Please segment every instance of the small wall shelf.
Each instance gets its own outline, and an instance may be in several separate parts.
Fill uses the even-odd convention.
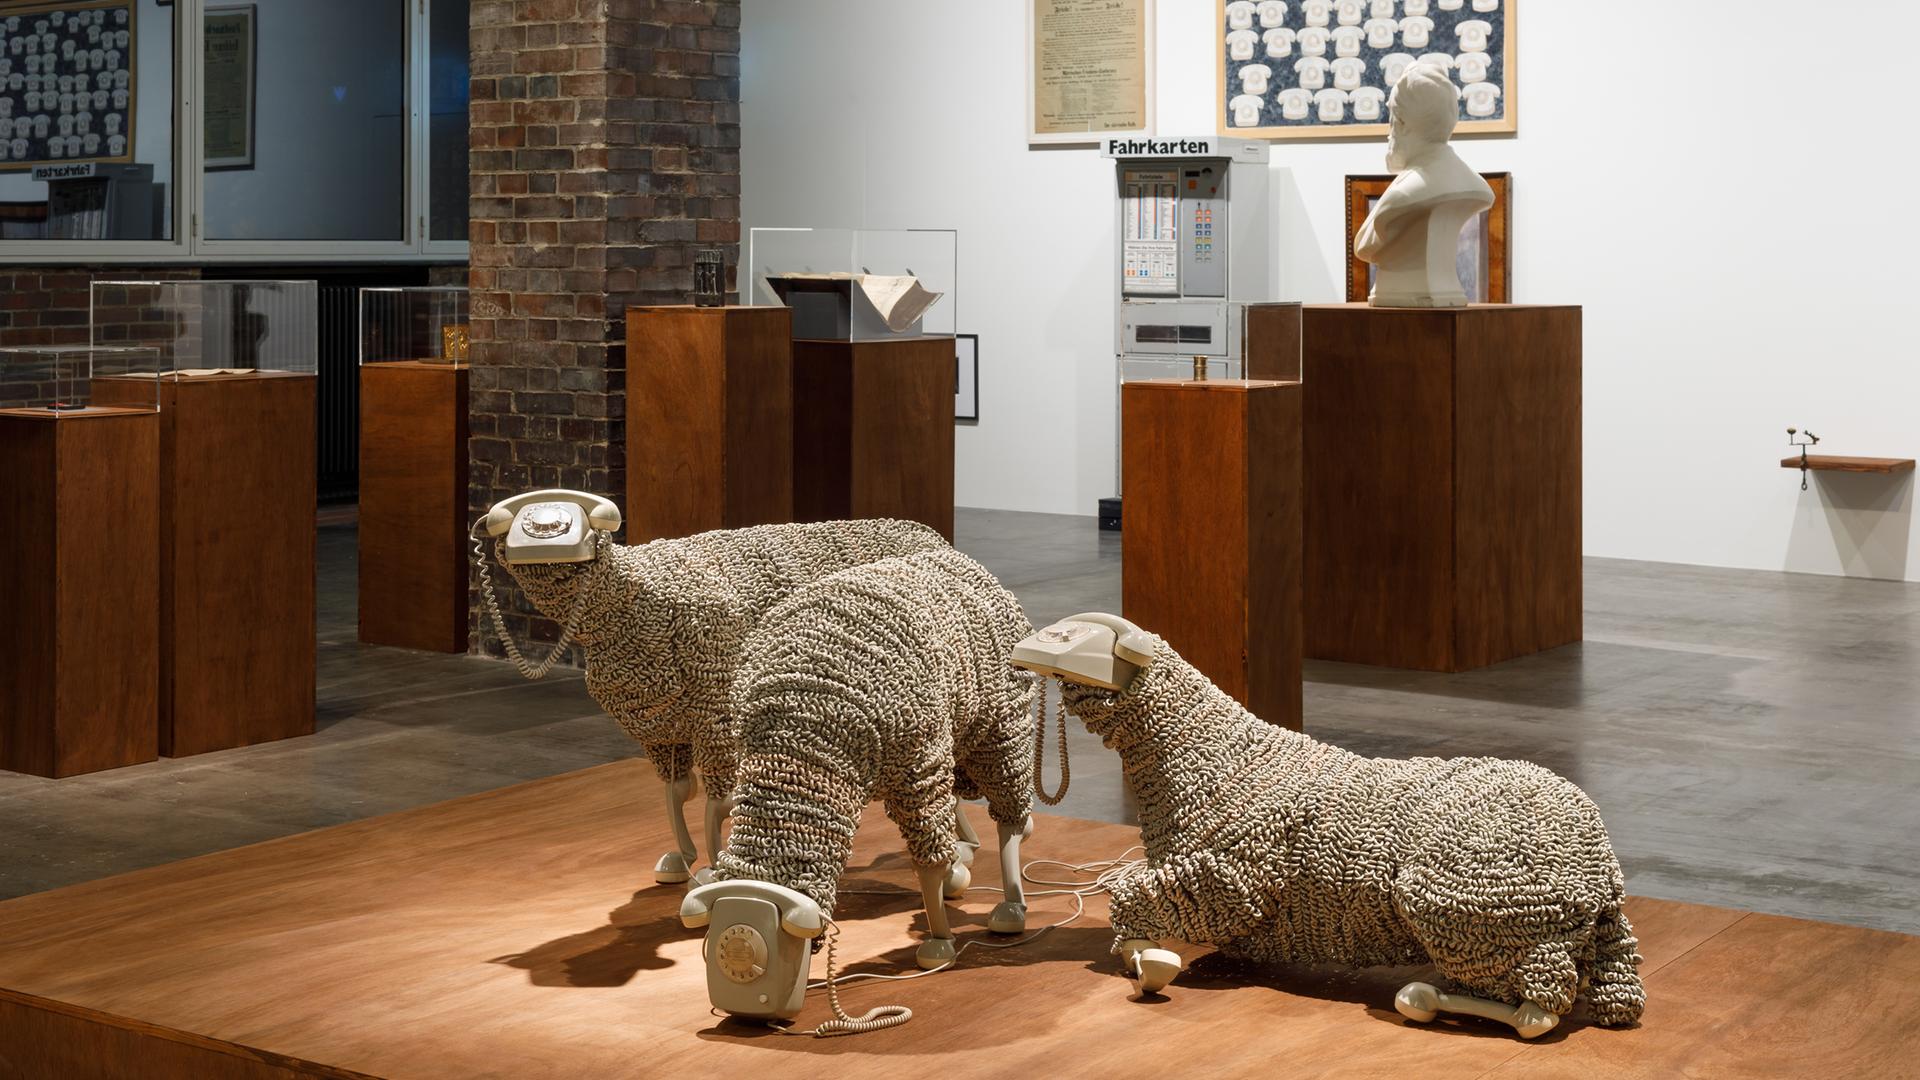
[[[1914,459],[1908,459],[1819,455],[1808,455],[1804,460],[1798,456],[1781,459],[1781,468],[1797,469],[1804,468],[1813,471],[1836,471],[1862,473],[1890,474],[1915,470],[1916,463]]]

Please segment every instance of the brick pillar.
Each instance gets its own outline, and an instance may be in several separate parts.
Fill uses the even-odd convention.
[[[474,0],[471,6],[470,255],[471,320],[470,511],[475,518],[499,498],[541,487],[575,488],[619,499],[625,488],[624,315],[627,305],[688,302],[695,250],[720,247],[730,268],[737,262],[739,233],[739,0]],[[560,628],[537,614],[496,575],[511,630],[523,640],[552,641]],[[475,594],[473,629],[478,652],[502,653]]]

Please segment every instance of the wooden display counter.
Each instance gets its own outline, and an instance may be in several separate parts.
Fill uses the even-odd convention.
[[[627,451],[626,540],[632,544],[712,530],[793,521],[794,413],[790,310],[784,307],[720,307],[664,306],[628,308],[626,385]]]
[[[1301,384],[1294,382],[1219,380],[1201,381],[1129,381],[1122,386],[1123,472],[1127,482],[1123,556],[1123,616],[1163,638],[1219,686],[1265,721],[1297,730],[1302,726],[1301,519]]]
[[[1581,308],[1480,304],[1460,309],[1403,309],[1344,304],[1307,306],[1304,323],[1306,545],[1305,598],[1306,653],[1310,658],[1449,672],[1463,671],[1577,641],[1582,635]]]
[[[870,341],[793,341],[793,496],[795,521],[888,517],[921,521],[952,540],[954,517],[954,338],[930,336]]]
[[[1920,937],[1636,897],[1625,906],[1639,939],[1649,1003],[1640,1028],[1616,1031],[1588,1026],[1583,1006],[1535,1044],[1483,1020],[1414,1025],[1392,1011],[1393,992],[1425,969],[1254,968],[1203,958],[1157,997],[1135,1001],[1112,956],[1104,897],[1090,897],[1084,917],[1013,949],[966,949],[954,969],[906,982],[853,982],[840,991],[850,1013],[897,1002],[915,1013],[904,1026],[833,1039],[786,1037],[709,1013],[700,938],[676,917],[684,887],[652,885],[645,868],[670,842],[651,765],[632,760],[0,903],[0,1072],[25,1078],[140,1077],[144,1080],[668,1076],[854,1078],[1043,1076],[1063,1071],[1123,1078],[1172,1071],[1200,1076],[1284,1075],[1489,1080],[1613,1077],[1896,1076],[1920,1055]],[[908,974],[921,922],[917,889],[898,832],[873,805],[860,826],[838,910],[840,971]],[[1039,814],[1022,857],[1077,863],[1116,857],[1140,840],[1137,828]],[[962,941],[981,937],[996,893],[976,890],[948,908]],[[1070,915],[1070,898],[1029,892],[1034,929]],[[824,994],[810,994],[796,1026],[805,1031],[828,1016]],[[973,866],[976,886],[998,885],[998,862],[985,850]],[[976,829],[993,836],[982,806],[970,805]]]
[[[468,367],[441,362],[405,361],[365,364],[360,369],[358,636],[361,642],[440,652],[465,653],[469,644],[468,453]]]
[[[158,545],[160,556],[160,754],[177,757],[311,733],[315,725],[315,584],[316,380],[312,374],[252,371],[160,380],[160,467]],[[94,400],[105,403],[116,393],[152,401],[152,386],[119,377],[94,379]]]
[[[5,462],[9,525],[0,535],[0,769],[60,778],[154,760],[158,749],[159,585],[153,543],[158,527],[159,415],[148,409],[92,407],[59,413],[39,408],[0,409],[0,462]]]

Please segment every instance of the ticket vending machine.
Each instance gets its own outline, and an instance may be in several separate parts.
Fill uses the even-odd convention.
[[[1111,137],[1103,143],[1103,157],[1114,161],[1116,205],[1115,284],[1118,292],[1116,338],[1117,381],[1192,377],[1198,357],[1204,357],[1210,379],[1295,377],[1260,361],[1258,336],[1248,328],[1256,307],[1274,300],[1276,257],[1267,142],[1205,136],[1181,138]],[[1102,527],[1117,527],[1118,500],[1101,500]],[[1116,433],[1119,427],[1119,396],[1116,392]]]

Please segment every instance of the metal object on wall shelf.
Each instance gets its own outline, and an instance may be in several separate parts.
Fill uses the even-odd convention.
[[[1809,429],[1804,434],[1806,439],[1797,438],[1801,434],[1797,428],[1790,426],[1787,430],[1790,445],[1800,448],[1801,491],[1808,490],[1809,485],[1808,478],[1809,463],[1807,457],[1808,448],[1819,443],[1819,437]]]
[[[724,275],[724,254],[717,248],[697,251],[694,257],[694,304],[701,307],[723,306],[725,298]]]
[[[1193,359],[1193,381],[1207,381],[1208,358],[1203,355],[1195,355]]]

